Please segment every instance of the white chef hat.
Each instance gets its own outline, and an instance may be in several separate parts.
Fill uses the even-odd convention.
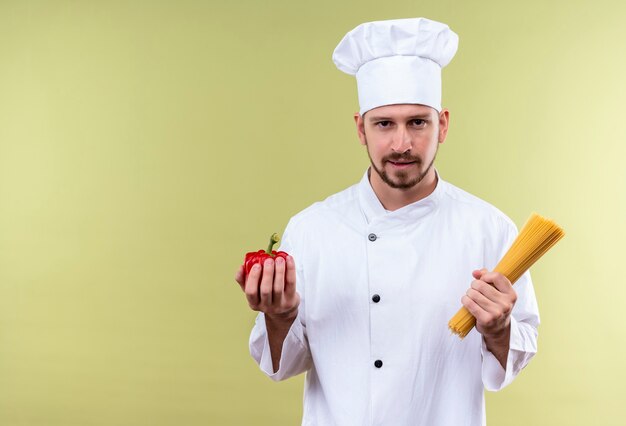
[[[449,63],[457,51],[459,37],[445,24],[424,18],[403,19],[369,22],[361,24],[346,34],[335,49],[332,58],[337,67],[347,74],[356,75],[360,110],[361,115],[376,107],[393,104],[424,104],[441,112],[441,69]]]

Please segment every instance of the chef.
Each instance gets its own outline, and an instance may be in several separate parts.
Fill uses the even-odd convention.
[[[506,277],[492,271],[518,234],[513,222],[495,207],[444,180],[434,165],[439,145],[446,140],[450,112],[441,106],[441,71],[457,53],[458,37],[447,25],[423,18],[365,22],[346,34],[334,51],[333,61],[341,71],[356,76],[360,110],[353,115],[358,137],[372,163],[357,184],[310,206],[289,220],[280,248],[290,254],[286,261],[277,258],[256,266],[245,278],[243,267],[235,274],[251,308],[259,312],[250,337],[250,352],[264,373],[276,381],[306,372],[302,425],[451,425],[485,425],[484,389],[496,391],[511,383],[536,352],[539,315],[529,271],[513,287]],[[448,330],[447,323],[462,303],[477,318],[477,328],[462,340]]]

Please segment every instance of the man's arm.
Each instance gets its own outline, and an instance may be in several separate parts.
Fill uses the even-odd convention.
[[[506,371],[509,349],[511,322],[511,313],[517,299],[517,295],[510,281],[503,275],[497,272],[489,272],[485,269],[473,271],[472,275],[475,279],[462,299],[462,303],[476,319],[476,328],[482,334],[487,348],[496,358]]]
[[[283,343],[294,321],[297,317],[300,298],[296,290],[296,277],[295,264],[292,256],[288,256],[286,264],[280,256],[276,261],[270,259],[266,260],[262,269],[258,264],[253,267],[246,279],[243,264],[237,272],[235,278],[245,295],[251,309],[264,313],[265,321],[273,368],[273,372],[277,372],[280,364]]]
[[[279,368],[283,343],[293,323],[297,316],[297,306],[295,310],[284,315],[269,317],[266,313],[265,318],[266,328],[269,342],[271,355],[272,359],[273,371],[277,372]]]
[[[496,358],[499,362],[505,371],[506,371],[508,354],[510,349],[509,345],[510,339],[510,322],[506,329],[499,335],[492,336],[483,334],[483,337],[487,348]]]

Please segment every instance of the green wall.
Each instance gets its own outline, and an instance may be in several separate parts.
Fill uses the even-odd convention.
[[[270,233],[283,230],[291,214],[358,181],[369,161],[357,139],[351,115],[358,109],[355,80],[335,69],[330,57],[335,46],[347,31],[364,21],[421,16],[443,21],[461,36],[458,54],[443,74],[443,103],[451,112],[451,130],[436,162],[443,178],[496,205],[521,226],[532,210],[555,219],[568,234],[532,271],[542,316],[538,355],[511,387],[486,397],[490,425],[621,425],[624,417],[626,338],[623,313],[626,290],[617,268],[624,256],[626,205],[625,129],[626,73],[624,3],[617,1],[315,1],[0,1],[0,426],[146,425],[299,425],[303,377],[276,384],[263,376],[248,353],[247,342],[254,317],[232,276],[246,251],[263,247]]]

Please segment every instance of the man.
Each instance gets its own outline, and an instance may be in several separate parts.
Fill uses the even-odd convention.
[[[446,138],[450,111],[441,108],[441,70],[456,53],[458,38],[446,25],[422,18],[364,23],[348,33],[335,49],[333,58],[339,69],[357,77],[360,111],[354,115],[358,136],[372,163],[358,184],[313,205],[291,218],[285,231],[281,248],[294,256],[254,268],[245,281],[242,267],[235,275],[252,309],[260,311],[250,339],[251,354],[270,378],[280,380],[307,371],[302,425],[485,425],[483,389],[498,390],[510,383],[536,352],[538,313],[529,272],[513,288],[507,278],[491,271],[516,237],[517,231],[510,219],[493,206],[444,181],[433,166],[438,147]],[[477,328],[462,340],[448,331],[447,322],[459,308],[459,299],[477,319]]]

